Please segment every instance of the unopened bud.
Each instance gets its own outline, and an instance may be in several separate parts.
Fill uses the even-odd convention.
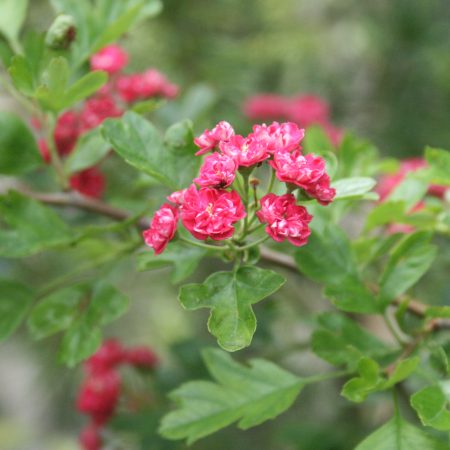
[[[74,19],[69,15],[62,14],[57,16],[47,32],[45,40],[45,44],[50,48],[57,50],[63,50],[68,48],[71,42],[75,39],[76,35],[76,29]]]

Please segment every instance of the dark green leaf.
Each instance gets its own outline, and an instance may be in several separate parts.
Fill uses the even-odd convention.
[[[60,331],[67,329],[81,313],[81,305],[86,296],[86,290],[79,286],[72,286],[58,291],[44,298],[35,306],[30,315],[27,322],[30,333],[34,339],[40,339],[54,334]]]
[[[186,245],[180,242],[172,242],[166,249],[163,254],[155,256],[153,252],[148,250],[138,255],[137,266],[139,271],[145,271],[173,265],[173,270],[171,278],[172,283],[179,283],[191,275],[198,266],[201,260],[206,256],[207,252],[206,250],[196,247]]]
[[[21,119],[12,114],[5,112],[0,112],[0,173],[10,175],[19,175],[30,171],[42,164],[42,160],[34,138],[31,132]]]
[[[236,362],[227,354],[218,350],[209,349],[202,353],[209,371],[216,381],[193,381],[186,383],[171,393],[171,397],[180,405],[179,409],[168,414],[163,418],[159,432],[168,439],[181,439],[186,438],[189,444],[220,429],[225,427],[238,420],[240,429],[247,429],[277,416],[286,410],[294,401],[303,387],[302,379],[282,369],[271,362],[260,359],[250,360],[250,367],[244,366]]]
[[[82,135],[80,139],[78,139],[75,149],[70,154],[66,160],[64,166],[65,171],[69,174],[77,172],[95,165],[107,155],[111,148],[110,144],[103,139],[98,128]]]
[[[138,114],[131,112],[127,112],[122,119],[110,119],[105,121],[102,127],[102,132],[104,137],[118,154],[134,167],[147,173],[162,183],[174,189],[185,187],[191,183],[197,172],[201,159],[194,156],[193,137],[188,121],[175,125],[167,131],[165,143],[153,125]]]
[[[397,415],[369,436],[356,447],[355,450],[444,450],[448,450],[448,445],[428,435],[420,429],[413,426]]]
[[[431,234],[426,232],[417,232],[407,236],[393,249],[380,280],[380,286],[381,288],[380,297],[385,304],[402,294],[418,281],[430,267],[436,255],[436,247],[430,244]]]
[[[1,279],[0,282],[0,341],[6,339],[20,324],[24,318],[33,299],[32,291],[24,285],[12,280]]]
[[[187,310],[195,310],[201,308],[211,308],[211,313],[208,322],[208,329],[217,339],[220,346],[229,351],[235,351],[250,345],[256,326],[256,320],[251,305],[267,297],[279,289],[285,281],[282,276],[272,271],[250,266],[240,267],[237,272],[217,272],[212,275],[202,284],[190,284],[183,286],[180,291],[180,301]]]

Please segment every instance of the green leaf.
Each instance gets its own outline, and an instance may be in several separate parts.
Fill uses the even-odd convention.
[[[388,197],[388,201],[392,202],[403,201],[406,206],[406,210],[408,211],[420,202],[426,194],[428,188],[428,184],[425,180],[421,179],[418,172],[411,172],[399,183]]]
[[[448,445],[428,435],[423,431],[405,421],[397,415],[361,442],[354,450],[444,450],[448,450]]]
[[[431,183],[440,184],[450,186],[450,152],[446,150],[428,147],[425,150],[425,157],[430,167],[428,175]]]
[[[173,266],[173,270],[171,278],[172,283],[179,283],[188,277],[193,273],[208,252],[204,249],[187,245],[180,242],[174,242],[169,244],[164,253],[160,255],[156,255],[151,251],[146,251],[137,255],[137,267],[139,271],[151,270],[168,266]]]
[[[436,247],[430,244],[431,234],[426,232],[417,232],[402,239],[392,252],[380,279],[380,297],[383,303],[388,303],[393,299],[404,293],[419,280],[430,267],[436,255]]]
[[[29,288],[22,284],[12,280],[0,279],[0,341],[5,339],[13,333],[23,320],[33,299],[33,293]]]
[[[57,291],[42,299],[33,309],[27,321],[28,328],[31,334],[34,339],[41,339],[66,329],[71,325],[81,312],[80,308],[84,298],[86,297],[86,290],[80,286],[72,286],[67,288]]]
[[[9,257],[21,257],[31,255],[45,249],[67,244],[73,241],[77,236],[57,215],[54,211],[38,202],[16,192],[11,191],[5,196],[0,197],[0,216],[2,220],[11,226],[11,230],[0,229],[0,256]]]
[[[327,312],[320,315],[318,319],[320,328],[315,331],[312,336],[312,349],[318,356],[334,365],[346,365],[351,368],[355,368],[361,357],[365,355],[373,357],[387,353],[388,349],[385,344],[369,333],[352,320],[338,313]]]
[[[86,320],[86,316],[83,316],[69,328],[64,337],[59,352],[59,360],[63,363],[70,367],[73,367],[81,361],[89,356],[97,350],[101,342],[101,330]]]
[[[25,19],[28,5],[28,0],[2,0],[0,7],[0,33],[4,35],[9,40],[12,45],[14,50],[16,50],[18,42],[19,33]]]
[[[404,218],[407,211],[407,206],[406,202],[402,201],[386,201],[373,208],[368,215],[366,220],[365,231],[370,231],[370,230],[379,226],[397,222],[402,222]]]
[[[193,137],[189,122],[184,122],[173,126],[168,130],[164,142],[154,126],[138,114],[128,111],[121,119],[107,119],[102,126],[102,133],[105,139],[110,143],[114,150],[132,166],[147,173],[162,183],[173,189],[178,189],[186,186],[191,183],[197,172],[201,159],[194,156]]]
[[[427,318],[450,318],[450,306],[428,306],[425,313]]]
[[[419,357],[408,358],[400,361],[396,366],[390,376],[386,379],[381,375],[378,363],[371,358],[363,357],[358,364],[359,377],[352,378],[343,386],[342,395],[351,401],[359,403],[365,400],[367,396],[371,393],[388,389],[407,378],[410,374],[414,372],[420,361]]]
[[[101,88],[108,80],[108,74],[103,71],[92,71],[87,74],[79,79],[68,88],[64,95],[63,109],[67,108],[88,97],[93,94]]]
[[[236,272],[217,272],[208,277],[203,284],[189,284],[181,287],[179,296],[182,306],[190,311],[202,308],[212,308],[208,322],[208,329],[217,339],[220,346],[228,351],[235,351],[250,345],[256,326],[256,320],[251,305],[267,297],[276,291],[284,284],[285,280],[282,276],[272,271],[251,266],[240,267]]]
[[[98,283],[93,290],[92,297],[86,312],[86,322],[92,325],[104,325],[117,319],[125,313],[129,306],[129,299],[112,286],[104,283]]]
[[[98,128],[82,135],[78,140],[75,148],[66,160],[64,166],[66,173],[70,174],[75,173],[95,165],[107,155],[111,148],[110,144],[103,139]]]
[[[342,178],[354,176],[369,176],[373,175],[376,157],[378,152],[375,146],[370,142],[347,133],[346,133],[341,143],[337,153],[339,157],[338,178]]]
[[[0,173],[10,175],[19,175],[30,171],[42,164],[42,160],[34,137],[29,129],[20,118],[12,114],[5,112],[0,112]]]
[[[28,96],[32,95],[34,91],[34,85],[33,76],[30,65],[25,57],[21,55],[15,55],[12,59],[8,71],[12,79],[14,85],[19,91]]]
[[[303,380],[268,361],[260,359],[254,359],[250,361],[250,368],[234,361],[227,353],[214,349],[208,349],[203,352],[203,356],[209,371],[216,381],[192,381],[184,384],[171,393],[171,397],[179,404],[179,408],[163,417],[159,432],[168,439],[186,439],[189,444],[239,420],[238,426],[242,429],[247,429],[279,415],[291,406],[303,387]]]
[[[411,405],[416,411],[423,425],[432,427],[438,430],[445,431],[450,431],[450,414],[448,402],[449,400],[439,385],[424,387],[423,389],[411,396]]]
[[[336,189],[336,193],[335,200],[341,199],[358,198],[360,197],[365,198],[365,194],[366,194],[376,185],[376,181],[372,178],[364,177],[354,177],[348,178],[340,179],[336,181],[331,186]],[[367,198],[373,199],[377,199],[378,197],[370,196]]]
[[[316,125],[310,127],[306,130],[305,137],[302,144],[306,153],[310,153],[321,154],[324,152],[333,152],[335,149],[328,136],[322,127]]]

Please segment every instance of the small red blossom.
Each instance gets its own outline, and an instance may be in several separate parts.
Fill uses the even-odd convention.
[[[41,137],[38,141],[38,148],[44,162],[48,164],[51,160],[51,156],[50,151],[48,147],[48,145],[45,139]]]
[[[150,225],[149,229],[145,230],[143,233],[144,240],[147,245],[154,249],[155,254],[159,254],[163,252],[167,245],[174,236],[176,232],[178,217],[178,209],[166,203],[161,206],[161,207],[155,214]]]
[[[70,180],[70,184],[71,188],[86,196],[94,198],[100,198],[104,192],[105,186],[105,179],[102,173],[96,168],[92,167],[93,168],[86,169],[76,174],[71,176]]]
[[[112,74],[116,73],[123,69],[128,63],[128,55],[120,46],[116,45],[110,45],[103,48],[92,56],[90,60],[91,70],[102,70]]]
[[[249,167],[259,163],[270,157],[270,154],[267,149],[265,142],[256,139],[250,136],[245,138],[239,135],[235,135],[228,141],[221,141],[219,144],[220,150],[225,154],[233,158],[239,166]]]
[[[290,119],[304,127],[308,127],[314,124],[323,124],[328,122],[330,114],[328,103],[315,95],[307,94],[305,95],[300,95],[293,98],[290,102],[287,115]]]
[[[184,197],[186,190],[187,189],[181,189],[183,190],[176,191],[171,194],[166,199],[178,206],[182,205],[184,201]]]
[[[125,357],[125,351],[121,344],[115,339],[109,339],[104,341],[100,348],[86,361],[85,366],[89,374],[96,374],[109,371],[123,362]]]
[[[180,213],[183,224],[190,233],[196,238],[202,240],[209,238],[216,240],[221,240],[226,239],[232,236],[235,230],[233,224],[247,215],[243,204],[237,192],[206,188],[198,189],[192,184],[186,191],[184,198],[184,202],[180,208]]]
[[[205,158],[205,160],[200,170],[200,174],[198,178],[194,179],[195,183],[202,187],[209,187],[224,188],[232,184],[235,178],[238,166],[235,159],[225,154],[213,153]]]
[[[336,194],[336,190],[330,186],[330,178],[326,173],[321,176],[317,182],[305,187],[304,189],[309,196],[316,199],[319,203],[325,206],[332,202]]]
[[[280,196],[270,193],[263,197],[260,202],[262,208],[256,213],[261,223],[267,224],[265,230],[275,241],[281,242],[286,239],[295,246],[301,246],[306,244],[310,234],[309,223],[312,217],[303,206],[296,205],[295,197],[291,194],[287,194]]]
[[[125,353],[125,362],[130,364],[138,368],[149,369],[153,369],[158,364],[159,360],[155,353],[145,346],[138,346],[127,349]]]
[[[304,138],[305,130],[298,127],[295,123],[287,122],[280,124],[278,122],[274,122],[268,126],[264,124],[260,125],[255,125],[253,128],[253,133],[249,136],[257,141],[263,143],[266,147],[267,151],[272,154],[276,152],[287,151],[291,151],[298,147],[303,138]]]
[[[80,124],[83,132],[90,130],[100,125],[107,118],[119,117],[124,113],[117,105],[113,97],[109,94],[103,94],[91,98],[86,101],[80,115]]]
[[[77,407],[80,412],[90,415],[97,425],[101,425],[108,421],[113,414],[119,397],[121,382],[120,376],[114,371],[110,370],[105,372],[99,373],[94,375],[92,374],[85,380],[80,389],[77,399]]]
[[[232,127],[229,123],[225,121],[221,121],[211,130],[206,129],[200,136],[194,139],[194,144],[200,148],[200,150],[194,154],[201,155],[206,153],[210,151],[214,148],[218,146],[220,142],[224,141],[225,142],[231,139],[235,135],[234,131]]]
[[[77,113],[73,111],[66,111],[58,117],[55,128],[54,135],[55,144],[59,154],[66,155],[70,153],[75,146],[81,131],[79,117]]]
[[[88,424],[80,433],[79,442],[83,450],[101,450],[102,444],[103,444],[101,436],[101,430],[97,425],[93,424]]]

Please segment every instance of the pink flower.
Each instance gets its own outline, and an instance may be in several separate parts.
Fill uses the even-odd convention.
[[[261,223],[267,223],[265,230],[276,242],[281,242],[286,239],[295,246],[301,246],[306,244],[310,234],[310,230],[308,225],[312,218],[304,207],[296,205],[295,197],[291,194],[287,194],[280,196],[270,193],[265,196],[260,200],[261,208],[257,213],[258,218]]]
[[[201,240],[205,240],[209,237],[214,240],[221,240],[226,239],[232,236],[235,230],[233,224],[244,217],[246,214],[243,203],[236,191],[227,192],[229,191],[204,188],[197,190],[195,185],[191,185],[186,191],[184,198],[184,203],[180,206],[181,215],[181,219],[186,229],[196,238]]]
[[[166,199],[178,206],[180,206],[184,201],[184,196],[187,189],[181,189],[183,190],[176,191],[171,194]]]
[[[58,117],[55,128],[54,137],[56,147],[59,154],[64,155],[69,154],[73,149],[81,132],[79,117],[77,113],[73,111],[66,111]]]
[[[46,164],[49,164],[51,160],[51,156],[50,151],[48,147],[48,145],[45,139],[41,137],[38,141],[38,148],[43,160]]]
[[[245,138],[239,135],[235,135],[228,141],[222,141],[219,145],[221,151],[235,160],[239,166],[249,167],[259,163],[270,157],[270,155],[264,142],[257,140],[250,136]]]
[[[217,153],[213,153],[205,158],[205,160],[201,168],[199,177],[193,180],[201,187],[207,187],[224,188],[232,184],[235,178],[238,166],[234,158],[227,155]]]
[[[91,416],[97,425],[101,425],[110,419],[114,412],[119,397],[121,385],[121,380],[118,374],[113,371],[108,371],[93,375],[86,379],[83,383],[78,394],[77,401],[77,407],[80,412]]]
[[[96,96],[89,99],[85,102],[83,109],[80,114],[80,118],[82,130],[85,131],[92,129],[100,125],[105,119],[120,116],[124,113],[116,104],[113,98],[110,94],[104,94],[102,95]]]
[[[71,188],[86,196],[94,198],[100,198],[104,192],[105,186],[105,177],[97,168],[93,167],[92,168],[86,169],[76,174],[71,176],[70,180],[70,184]]]
[[[273,94],[261,94],[248,98],[243,105],[244,114],[251,120],[259,119],[266,120],[280,119],[286,117],[286,114],[289,107],[289,101],[281,96]]]
[[[308,94],[306,95],[300,95],[292,99],[288,108],[287,116],[293,121],[299,124],[303,127],[308,127],[314,124],[322,124],[329,121],[329,106],[324,100],[314,95]]]
[[[221,121],[211,130],[206,129],[200,136],[194,139],[194,144],[201,149],[195,155],[201,155],[208,152],[218,145],[222,141],[227,141],[234,136],[234,131],[232,127],[229,123],[225,121]]]
[[[79,442],[83,450],[101,450],[103,442],[101,437],[100,428],[94,424],[90,424],[84,428],[81,432],[79,438]]]
[[[325,161],[320,157],[316,157],[312,154],[302,155],[298,149],[291,152],[279,152],[274,154],[274,160],[268,163],[275,169],[277,178],[281,181],[294,184],[305,189],[320,179],[325,172]]]
[[[253,129],[253,133],[249,136],[259,142],[264,143],[269,153],[273,153],[283,151],[291,151],[300,145],[300,143],[303,138],[305,133],[304,129],[300,129],[295,123],[287,122],[280,124],[278,122],[274,122],[269,126],[264,124],[260,125],[254,125]]]
[[[175,236],[178,219],[178,209],[166,203],[161,206],[161,207],[155,214],[149,228],[142,233],[146,244],[154,249],[155,255],[162,253],[170,241]]]
[[[319,203],[323,205],[327,205],[332,202],[336,194],[335,189],[330,187],[330,180],[329,176],[325,173],[316,182],[304,187],[307,194],[311,197],[316,199]]]
[[[102,70],[107,72],[111,74],[118,72],[126,66],[128,62],[128,54],[120,47],[116,45],[110,45],[105,47],[93,55],[90,60],[91,68],[93,70]]]

